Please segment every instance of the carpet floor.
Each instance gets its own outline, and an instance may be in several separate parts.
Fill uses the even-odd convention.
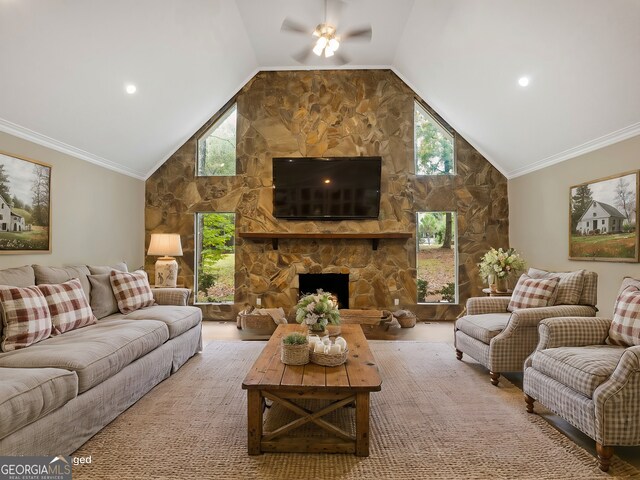
[[[73,467],[73,479],[234,479],[508,479],[573,479],[640,478],[640,471],[615,456],[609,475],[598,470],[595,458],[552,427],[538,415],[527,414],[521,391],[503,378],[498,388],[490,386],[485,369],[465,358],[465,363],[457,361],[451,345],[435,343],[371,341],[371,347],[383,379],[382,392],[371,393],[371,435],[370,456],[362,459],[353,455],[311,454],[266,454],[248,457],[246,447],[246,392],[240,388],[242,380],[263,347],[265,342],[218,342],[210,344],[173,376],[163,382],[75,452],[73,456],[91,456],[91,464]],[[267,409],[267,423],[279,415]],[[343,415],[351,414],[355,409],[345,408]]]

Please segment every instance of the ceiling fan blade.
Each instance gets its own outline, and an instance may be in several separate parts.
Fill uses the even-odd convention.
[[[284,32],[300,33],[303,34],[310,35],[313,33],[314,29],[306,26],[289,18],[285,18],[281,26],[281,31]]]
[[[346,56],[339,52],[335,52],[333,56],[332,57],[333,62],[338,65],[344,65],[350,63],[350,59]]]
[[[372,35],[372,30],[371,26],[368,26],[348,31],[340,36],[342,41],[349,39],[353,40],[358,39],[358,40],[371,41]]]
[[[298,62],[302,64],[307,64],[310,56],[313,53],[311,48],[309,47],[308,47],[304,49],[297,53],[292,55],[292,58]]]
[[[334,25],[336,25],[341,16],[343,10],[346,5],[345,1],[339,0],[327,0],[326,11],[326,17],[325,21]]]

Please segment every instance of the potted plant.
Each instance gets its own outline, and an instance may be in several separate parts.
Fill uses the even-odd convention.
[[[333,295],[318,289],[317,294],[309,294],[305,295],[301,298],[296,306],[296,321],[301,324],[306,324],[313,333],[320,333],[324,332],[328,324],[338,325],[340,322],[340,316],[337,301]]]
[[[507,292],[507,280],[511,274],[524,270],[526,263],[514,249],[510,248],[506,250],[491,248],[482,258],[481,262],[478,265],[481,277],[491,284],[491,278],[495,279],[496,291],[501,292]]]
[[[309,346],[307,337],[301,333],[294,332],[294,333],[289,334],[282,339],[281,348],[281,361],[288,365],[303,365],[309,363]]]

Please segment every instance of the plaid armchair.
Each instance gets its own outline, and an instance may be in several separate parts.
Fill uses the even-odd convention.
[[[626,346],[607,343],[607,338],[611,336],[612,319],[566,317],[542,320],[539,327],[540,341],[532,355],[527,359],[524,366],[523,387],[528,412],[533,413],[536,400],[595,440],[599,466],[602,471],[609,470],[614,445],[635,446],[640,445],[640,345]],[[635,332],[640,328],[637,302],[635,314],[629,315],[636,318]],[[615,314],[619,314],[618,301]]]
[[[534,351],[538,342],[538,324],[546,318],[559,317],[594,317],[597,311],[595,307],[597,299],[597,273],[585,271],[578,305],[560,305],[516,310],[512,313],[506,310],[511,299],[504,297],[474,297],[467,300],[467,314],[455,321],[455,347],[458,360],[462,360],[465,353],[487,368],[493,385],[498,385],[501,372],[522,371],[525,359]]]

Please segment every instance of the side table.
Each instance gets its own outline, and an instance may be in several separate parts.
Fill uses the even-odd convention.
[[[513,290],[510,289],[506,292],[494,292],[489,288],[484,288],[482,291],[485,295],[493,297],[508,297],[512,296]]]

